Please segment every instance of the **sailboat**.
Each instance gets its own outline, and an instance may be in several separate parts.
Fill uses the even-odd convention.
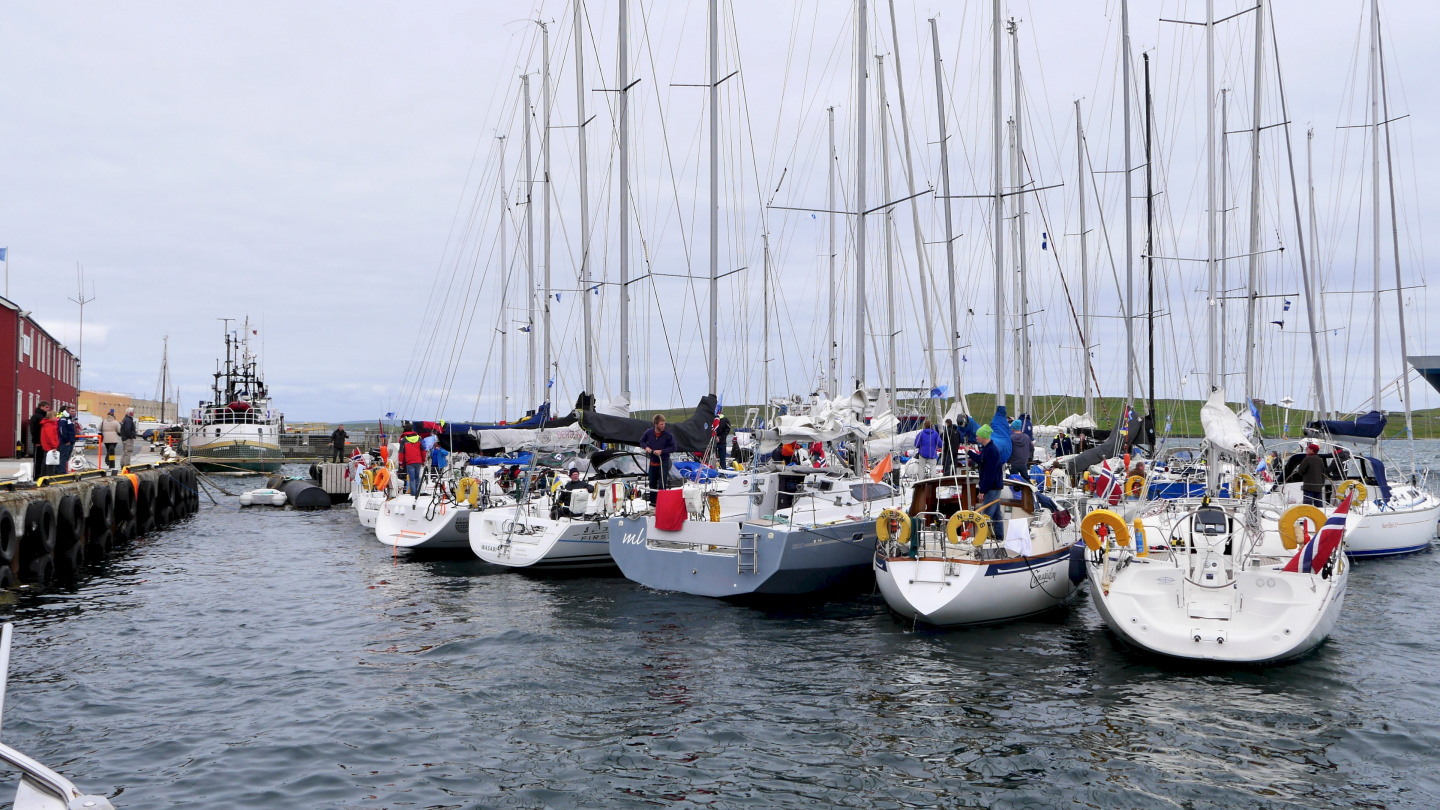
[[[1077,531],[1070,510],[1055,501],[1042,498],[1030,482],[1005,480],[997,503],[985,503],[976,469],[965,473],[922,480],[913,484],[907,509],[886,511],[878,517],[877,533],[881,539],[872,560],[877,587],[893,611],[912,620],[936,626],[975,625],[1013,620],[1059,608],[1073,599],[1081,578],[1072,576],[1070,560],[1076,549]],[[993,78],[995,249],[995,360],[997,403],[991,426],[1002,465],[1009,458],[1011,427],[1006,408],[1005,273],[1004,256],[1001,109],[1002,99],[1001,76],[997,68]],[[939,103],[941,166],[948,221],[949,176],[943,94]],[[998,68],[1001,45],[1001,13],[999,0],[993,6],[993,44]],[[935,18],[930,21],[937,81],[940,69],[939,36]],[[994,507],[998,521],[984,513]],[[1017,64],[1016,104],[1020,101]]]
[[[1218,306],[1207,310],[1207,370],[1210,395],[1201,412],[1206,481],[1205,494],[1198,499],[1184,498],[1158,504],[1160,526],[1151,526],[1151,513],[1132,524],[1102,501],[1080,521],[1086,548],[1084,560],[1092,600],[1108,628],[1125,642],[1140,649],[1174,658],[1264,665],[1305,654],[1327,639],[1339,616],[1348,584],[1349,564],[1343,554],[1345,514],[1353,501],[1347,497],[1331,517],[1287,510],[1270,529],[1261,520],[1266,497],[1256,488],[1235,487],[1221,491],[1222,469],[1255,470],[1257,451],[1239,417],[1229,409],[1220,376]],[[1206,35],[1207,63],[1206,191],[1208,295],[1212,303],[1218,295],[1216,225],[1214,10],[1207,6]],[[1256,12],[1256,38],[1264,37],[1263,3]],[[1296,551],[1275,545],[1276,537]]]
[[[279,440],[283,427],[284,415],[273,409],[269,391],[262,377],[258,355],[251,349],[251,338],[256,334],[246,317],[242,333],[236,335],[227,328],[224,335],[225,353],[223,364],[217,361],[211,398],[192,411],[183,429],[185,452],[195,466],[202,471],[224,473],[278,472],[283,460]]]

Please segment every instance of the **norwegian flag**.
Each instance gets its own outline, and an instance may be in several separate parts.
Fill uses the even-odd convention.
[[[1328,519],[1318,533],[1306,542],[1284,567],[1284,571],[1312,574],[1323,568],[1339,546],[1343,538],[1347,514],[1355,495],[1355,490],[1352,490]]]
[[[1095,482],[1095,492],[1098,497],[1105,500],[1112,506],[1119,504],[1123,491],[1123,484],[1106,460],[1102,462],[1101,471]]]

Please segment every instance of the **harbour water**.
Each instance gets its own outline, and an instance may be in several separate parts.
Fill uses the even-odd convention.
[[[887,613],[882,599],[866,594],[818,605],[755,607],[647,591],[619,577],[541,578],[497,570],[475,560],[396,557],[359,526],[349,509],[310,513],[236,509],[232,498],[118,553],[75,589],[19,596],[0,613],[18,624],[3,724],[4,739],[122,807],[278,808],[695,806],[1012,807],[1435,807],[1440,801],[1434,751],[1440,743],[1440,612],[1440,553],[1356,564],[1341,622],[1325,647],[1298,662],[1264,670],[1202,670],[1140,658],[1110,638],[1085,596],[1066,613],[1038,621],[967,631],[915,630]],[[1424,442],[1424,457],[1440,461],[1440,442]]]

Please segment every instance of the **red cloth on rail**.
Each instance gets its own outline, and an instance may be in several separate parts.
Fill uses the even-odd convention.
[[[665,531],[680,531],[687,517],[687,512],[682,489],[667,489],[656,492],[655,519],[655,529]]]

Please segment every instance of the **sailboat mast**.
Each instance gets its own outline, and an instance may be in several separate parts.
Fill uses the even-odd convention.
[[[535,179],[532,146],[532,111],[529,73],[521,76],[524,101],[524,126],[526,177],[525,209],[527,281],[526,288],[527,315],[526,319],[527,333],[527,406],[538,406],[536,384],[537,380],[535,326],[535,252],[533,207]]]
[[[1377,31],[1378,59],[1380,70],[1380,92],[1385,125],[1385,147],[1392,236],[1396,282],[1398,325],[1402,363],[1402,393],[1404,401],[1406,424],[1406,435],[1410,446],[1413,474],[1417,466],[1413,426],[1413,409],[1411,399],[1408,345],[1406,333],[1404,303],[1404,287],[1402,279],[1400,261],[1400,248],[1398,238],[1398,214],[1394,183],[1393,158],[1389,125],[1388,94],[1383,53],[1383,40]]]
[[[829,230],[828,250],[829,258],[828,294],[829,304],[827,323],[827,354],[826,392],[829,399],[836,398],[838,387],[837,376],[838,372],[835,322],[837,310],[836,229],[836,180],[837,158],[835,142],[835,124],[834,107],[830,105],[827,109],[828,117],[829,169],[827,179]]]
[[[551,401],[553,394],[551,388],[552,368],[551,317],[551,254],[552,244],[551,213],[552,193],[551,170],[551,90],[549,33],[547,24],[539,22],[542,32],[542,98],[543,110],[541,144],[541,162],[544,181],[543,240],[543,285],[542,332],[542,373],[544,381],[544,401]]]
[[[499,173],[498,178],[499,208],[498,227],[499,231],[500,289],[498,327],[500,334],[500,396],[499,421],[505,421],[508,402],[508,312],[507,308],[510,264],[506,242],[506,216],[508,212],[508,203],[505,170],[505,146],[506,136],[502,135],[496,137],[499,142]]]
[[[911,148],[911,136],[904,85],[903,72],[895,9],[895,0],[888,0],[891,25],[892,45],[902,132],[904,164],[910,205],[922,310],[927,381],[930,386],[938,386],[937,370],[934,355],[934,334],[930,305],[928,261],[920,221],[919,204],[914,175]],[[956,394],[963,407],[964,397],[959,385],[958,363],[954,381]],[[953,264],[949,272],[953,278]]]
[[[1208,331],[1207,335],[1208,355],[1208,396],[1220,387],[1219,370],[1218,333],[1216,297],[1217,289],[1216,242],[1216,222],[1215,107],[1214,0],[1206,0],[1206,96],[1206,205],[1207,237]],[[1218,484],[1219,466],[1218,448],[1211,446],[1208,453],[1206,492],[1215,492]]]
[[[896,308],[894,269],[893,220],[891,208],[883,210],[887,317],[886,321],[888,364],[888,398],[890,410],[894,414],[897,389]],[[883,55],[877,55],[878,112],[880,121],[880,146],[882,169],[882,200],[891,200],[891,188],[887,94]]]
[[[1125,406],[1130,407],[1134,401],[1135,345],[1133,331],[1134,269],[1134,255],[1132,170],[1131,73],[1131,44],[1128,0],[1121,0],[1122,29],[1122,66],[1124,193],[1125,197],[1125,283],[1126,389]],[[1206,103],[1213,108],[1213,86]],[[1214,38],[1209,22],[1206,30]],[[1213,132],[1214,125],[1212,118],[1209,131]]]
[[[1380,321],[1381,275],[1381,210],[1379,162],[1379,145],[1381,121],[1379,109],[1379,21],[1378,0],[1371,0],[1370,86],[1372,125],[1371,153],[1372,193],[1372,259],[1373,281],[1372,293],[1373,353],[1373,410],[1381,411],[1381,325]]]
[[[1148,413],[1151,418],[1151,427],[1153,432],[1156,413],[1155,349],[1154,316],[1155,311],[1154,294],[1154,203],[1153,180],[1153,102],[1150,85],[1150,61],[1148,52],[1142,55],[1144,64],[1145,108],[1146,219],[1147,309],[1148,393]]]
[[[585,99],[587,91],[585,87],[583,54],[584,50],[583,0],[574,0],[573,33],[576,70],[577,138],[577,154],[579,181],[581,246],[580,251],[580,295],[582,299],[583,323],[584,384],[586,392],[592,396],[596,393],[594,381],[591,275],[589,257],[591,242],[589,208],[589,195],[586,128],[587,122]]]
[[[865,385],[866,301],[866,208],[867,111],[868,13],[866,0],[857,0],[856,59],[857,104],[856,119],[856,218],[855,347],[854,376],[856,389],[864,391]]]
[[[1081,277],[1080,282],[1081,306],[1080,363],[1079,367],[1083,383],[1084,416],[1093,415],[1093,401],[1092,382],[1089,370],[1089,344],[1091,331],[1090,292],[1088,258],[1084,153],[1084,136],[1080,100],[1076,99],[1077,175]]]
[[[1219,194],[1220,198],[1218,214],[1219,218],[1219,293],[1217,301],[1219,327],[1219,375],[1222,387],[1227,383],[1228,322],[1227,300],[1229,287],[1228,270],[1228,211],[1229,207],[1228,188],[1228,89],[1222,88],[1220,92],[1220,120],[1219,139],[1220,145]]]
[[[1315,195],[1313,177],[1313,147],[1314,129],[1307,129],[1307,180],[1310,236],[1312,246],[1318,242],[1318,224],[1315,203]],[[1327,327],[1324,322],[1324,309],[1320,310],[1318,323],[1312,307],[1308,319],[1313,352],[1319,353],[1315,346],[1317,339],[1323,343],[1325,353],[1324,364],[1325,368],[1331,368],[1328,353]],[[1309,298],[1312,287],[1318,291],[1319,287],[1318,263],[1313,246],[1310,261],[1301,269],[1308,309],[1310,302]],[[1314,416],[1316,420],[1328,418],[1328,414],[1323,414],[1317,400]],[[1315,385],[1321,385],[1321,380],[1317,379]]]
[[[1003,234],[1004,224],[1003,160],[1004,143],[1002,113],[1002,33],[1001,0],[992,0],[992,88],[993,104],[992,117],[993,159],[994,237],[995,277],[994,281],[995,403],[997,407],[1005,403],[1006,391],[1004,364],[1005,322]]]
[[[1017,20],[1011,19],[1009,25],[1012,40],[1014,129],[1015,141],[1013,157],[1016,204],[1016,221],[1018,272],[1018,291],[1016,304],[1019,318],[1018,336],[1021,376],[1016,406],[1027,414],[1033,412],[1033,377],[1030,340],[1028,302],[1027,255],[1025,223],[1026,216],[1024,186],[1023,128],[1022,117],[1023,88],[1020,67]]]
[[[629,206],[629,134],[628,95],[629,91],[628,50],[628,0],[618,0],[619,29],[617,43],[619,171],[618,192],[619,270],[620,386],[620,390],[629,408],[630,390],[629,273],[630,251]]]
[[[764,405],[762,412],[766,428],[770,426],[769,414],[770,392],[770,283],[771,268],[768,229],[762,232],[763,254],[762,309],[763,338],[762,343],[762,392]]]
[[[949,350],[952,370],[952,379],[958,402],[961,396],[960,389],[959,327],[958,323],[952,204],[951,177],[948,152],[948,141],[944,86],[936,17],[929,18],[932,39],[932,48],[936,87],[937,114],[941,163],[941,174],[946,253],[949,318],[949,338],[947,342]]]
[[[719,189],[718,169],[719,153],[718,98],[719,85],[718,66],[718,0],[710,0],[709,5],[709,245],[709,373],[708,386],[710,394],[718,394],[718,305]]]
[[[1255,54],[1252,101],[1251,143],[1250,222],[1248,253],[1249,266],[1246,307],[1245,369],[1244,394],[1247,404],[1256,396],[1255,360],[1256,341],[1255,336],[1259,280],[1260,208],[1260,142],[1262,105],[1263,49],[1265,11],[1264,0],[1256,0]]]

